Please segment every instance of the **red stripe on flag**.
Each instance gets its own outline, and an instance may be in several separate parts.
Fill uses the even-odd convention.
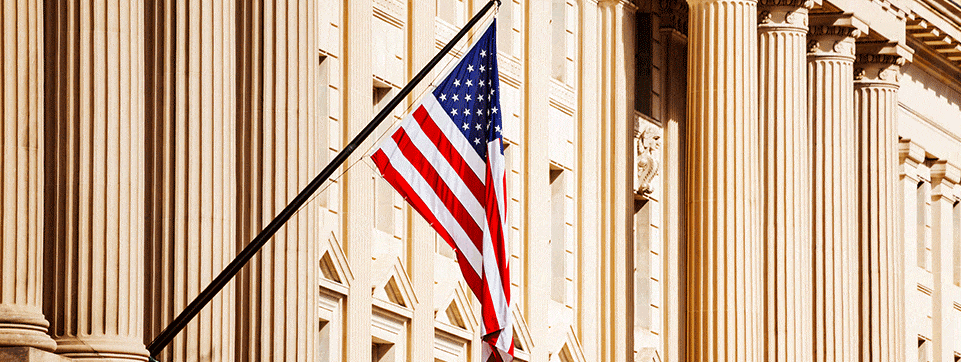
[[[421,175],[434,191],[437,196],[456,219],[478,250],[482,250],[483,236],[483,230],[476,222],[473,215],[465,208],[458,197],[451,190],[430,162],[411,141],[405,130],[401,127],[392,136],[402,154]]]
[[[490,168],[488,168],[487,177],[487,181],[489,185],[487,195],[488,199],[486,212],[486,216],[495,254],[495,257],[501,277],[501,283],[504,290],[505,300],[510,301],[510,281],[508,276],[509,271],[504,239],[506,240],[499,209],[501,205],[498,202],[492,174]]]
[[[452,144],[443,131],[441,131],[434,120],[422,105],[413,113],[413,118],[417,121],[425,135],[430,139],[456,172],[461,176],[467,186],[482,206],[485,206],[484,189],[484,185],[473,170],[466,162],[463,157],[459,152]]]
[[[413,190],[403,177],[390,164],[389,159],[383,150],[378,149],[371,157],[386,181],[394,187],[409,204],[421,215],[422,215],[443,240],[444,239],[455,252],[459,260],[458,264],[467,283],[469,288],[476,294],[478,290],[482,287],[482,280],[474,271],[470,266],[470,263],[463,254],[457,247],[449,233],[443,228],[435,216],[431,213],[429,209],[423,201]]]

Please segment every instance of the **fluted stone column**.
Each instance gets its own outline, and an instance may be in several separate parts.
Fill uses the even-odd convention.
[[[317,141],[310,138],[318,124],[316,104],[317,34],[315,0],[242,0],[237,3],[237,51],[239,55],[237,87],[238,102],[237,119],[237,235],[238,250],[244,246],[288,204],[319,171]],[[237,361],[312,361],[316,353],[318,330],[317,318],[318,272],[317,238],[319,233],[316,205],[308,203],[282,227],[248,264],[238,281],[237,312]]]
[[[372,301],[371,291],[366,286],[373,285],[371,256],[373,233],[373,209],[375,202],[372,192],[375,173],[371,167],[355,167],[345,174],[342,191],[342,241],[347,260],[354,277],[345,302],[346,323],[344,340],[346,340],[343,361],[372,361],[371,335]],[[340,144],[344,145],[366,125],[374,115],[371,98],[373,85],[372,52],[371,46],[353,46],[354,42],[345,42],[342,58],[350,62],[343,65],[343,76],[344,108],[342,112],[344,125]],[[372,7],[369,2],[359,1],[344,2],[343,20],[344,32],[360,39],[368,39],[372,37],[373,20]],[[362,162],[361,158],[366,157],[363,153],[355,152],[346,163]]]
[[[857,164],[856,139],[853,106],[853,82],[854,42],[857,30],[853,27],[816,25],[813,18],[808,37],[807,75],[808,81],[808,110],[811,123],[813,195],[814,289],[814,348],[816,361],[858,361],[858,271],[857,188]]]
[[[196,1],[146,0],[147,12],[146,34],[148,38],[146,66],[146,186],[145,195],[147,215],[145,227],[146,248],[145,317],[147,343],[158,335],[236,255],[236,212],[235,51],[235,10],[233,1],[200,0]],[[233,361],[235,332],[234,289],[232,283],[217,295],[171,343],[157,359],[164,361]]]
[[[898,152],[898,137],[896,119],[898,104],[897,97],[900,68],[904,61],[897,55],[858,54],[854,67],[854,103],[859,165],[857,175],[859,186],[860,265],[859,284],[861,288],[860,301],[861,354],[860,361],[899,361],[903,353],[902,348],[904,316],[900,306],[904,298],[902,285],[903,273],[900,265],[901,253],[897,251],[898,236],[895,214],[903,205],[897,204]]]
[[[42,309],[43,247],[42,229],[43,225],[43,167],[44,147],[41,141],[44,123],[43,96],[43,0],[6,2],[0,17],[0,58],[3,62],[0,66],[0,120],[0,177],[3,181],[0,187],[0,289],[0,347],[28,346],[50,351],[55,350],[55,344],[47,334],[48,322],[44,317]]]
[[[759,53],[759,109],[762,187],[763,201],[762,205],[765,278],[764,289],[765,361],[810,361],[813,353],[812,334],[811,274],[812,248],[810,229],[811,217],[810,128],[807,113],[806,50],[809,3],[802,0],[761,0],[759,7],[758,41]]]
[[[143,2],[139,0],[108,2],[63,0],[45,3],[45,116],[45,287],[44,310],[51,320],[51,333],[58,344],[57,353],[78,360],[147,360],[143,339],[144,146],[143,129],[144,119]]]
[[[633,226],[634,204],[633,180],[634,148],[634,59],[629,50],[634,48],[635,7],[632,2],[624,0],[598,1],[600,32],[599,38],[600,46],[599,60],[600,76],[600,130],[601,147],[599,176],[601,187],[601,237],[599,243],[601,267],[601,336],[602,354],[600,360],[621,361],[634,359],[634,267]],[[542,47],[544,41],[534,41],[531,45],[544,53],[544,58],[528,58],[529,66],[534,75],[529,77],[535,81],[543,79],[544,83],[526,85],[533,90],[549,87],[547,72],[539,73],[550,56],[550,47]],[[541,181],[531,181],[526,202],[532,205],[549,197],[546,192],[538,194],[548,182],[548,174],[536,175]],[[532,96],[527,99],[528,118],[532,119],[548,113],[548,98],[543,96]],[[527,231],[533,236],[548,228],[545,217],[530,217],[531,222],[545,221],[545,225],[529,225]],[[549,163],[549,156],[545,148],[537,160],[529,160],[526,167],[547,170],[537,165]],[[529,132],[526,138],[534,140],[537,134],[546,134],[547,128],[537,129],[539,122],[528,121]],[[536,299],[531,298],[529,308],[544,309],[535,306]],[[535,254],[539,248],[531,246],[528,255]],[[540,248],[548,248],[547,240],[543,238]],[[541,270],[535,263],[531,264],[532,270]],[[532,38],[540,39],[550,35],[545,32],[541,36]],[[537,291],[529,287],[530,293],[537,295]],[[528,318],[528,325],[536,324]],[[539,23],[546,28],[547,24]]]
[[[685,157],[687,164],[685,219],[687,223],[688,269],[687,359],[693,361],[761,361],[763,352],[762,257],[758,157],[757,2],[748,0],[689,0],[690,10],[688,61],[688,97]]]

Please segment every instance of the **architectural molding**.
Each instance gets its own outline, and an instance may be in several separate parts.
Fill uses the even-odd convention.
[[[471,305],[467,288],[459,281],[454,288],[439,306],[435,310],[435,328],[469,341],[472,337],[479,326],[479,321],[473,312]]]
[[[320,250],[321,257],[319,262],[320,274],[319,280],[322,286],[333,291],[339,292],[346,295],[348,289],[354,278],[347,259],[339,245],[336,239],[336,236],[332,231],[330,237],[321,243]]]
[[[513,319],[513,324],[514,332],[513,334],[515,350],[515,359],[523,361],[529,361],[531,357],[530,353],[534,345],[526,320],[516,304],[512,304],[510,307]]]

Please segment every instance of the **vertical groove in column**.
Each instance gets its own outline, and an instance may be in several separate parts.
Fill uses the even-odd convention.
[[[319,170],[316,164],[317,158],[310,135],[317,122],[312,93],[315,81],[316,44],[314,2],[306,0],[245,0],[238,7],[238,72],[243,78],[237,85],[239,99],[238,126],[239,164],[238,171],[238,247],[243,247],[287,205]],[[237,348],[237,360],[288,361],[313,360],[317,334],[316,304],[317,300],[316,250],[317,222],[313,204],[307,204],[272,238],[249,264],[239,284]]]
[[[146,332],[148,341],[165,328],[236,255],[235,102],[234,3],[229,0],[203,0],[194,2],[147,0],[147,66],[146,123],[147,129],[146,198],[148,214],[146,221]],[[231,285],[216,296],[158,358],[162,360],[194,361],[198,360],[233,361],[235,337],[234,290]]]
[[[858,361],[857,248],[858,229],[852,227],[857,221],[857,182],[854,166],[857,161],[855,128],[853,109],[853,71],[855,30],[851,28],[813,26],[808,37],[807,75],[808,83],[808,108],[813,146],[813,203],[814,281],[814,348],[816,361]]]
[[[45,44],[47,79],[45,83],[45,144],[49,146],[46,154],[44,235],[47,251],[45,258],[46,275],[44,309],[51,317],[52,334],[58,345],[56,352],[74,359],[147,360],[143,340],[143,178],[144,164],[143,113],[144,91],[143,6],[140,0],[126,0],[117,2],[65,1],[51,0],[45,4],[45,28],[49,37]]]
[[[757,51],[757,3],[753,1],[708,1],[691,2],[688,97],[688,120],[686,152],[690,182],[685,185],[690,200],[685,206],[688,246],[690,298],[688,305],[688,359],[695,360],[757,361],[762,359],[763,298],[761,289],[763,269],[760,240],[760,215],[758,154]]]
[[[810,267],[812,261],[810,228],[811,218],[811,190],[809,131],[807,112],[807,86],[805,72],[806,41],[808,12],[803,1],[783,2],[762,1],[759,10],[759,111],[763,208],[764,261],[765,279],[764,287],[765,361],[809,361],[813,352],[811,341],[812,329],[812,306],[809,299],[812,282]]]
[[[43,4],[42,0],[8,1],[0,3],[0,58],[3,62],[0,66],[0,111],[0,170],[3,182],[0,186],[0,275],[4,276],[0,281],[0,347],[26,346],[53,352],[56,345],[47,334],[48,322],[44,317],[42,309],[43,267],[43,171],[44,146],[41,141],[44,127],[43,93],[44,75],[41,63],[44,59]]]
[[[860,231],[861,341],[862,361],[896,361],[903,357],[901,332],[903,328],[903,312],[899,306],[903,297],[900,279],[903,273],[898,269],[896,260],[900,256],[896,252],[895,189],[897,182],[898,145],[896,119],[898,80],[902,58],[891,55],[859,54],[856,61],[854,75],[854,98],[855,120],[858,132],[859,171],[858,178],[860,189],[859,211]]]

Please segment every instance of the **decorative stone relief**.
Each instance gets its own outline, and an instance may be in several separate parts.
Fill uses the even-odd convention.
[[[877,54],[858,54],[855,63],[856,67],[854,76],[856,81],[879,81],[891,83],[898,83],[900,76],[900,67],[906,62],[903,58],[897,55]]]
[[[686,0],[663,0],[659,2],[660,6],[659,13],[662,28],[667,28],[674,29],[684,34],[687,34],[688,28],[689,9]]]
[[[855,54],[855,39],[860,35],[860,31],[854,28],[834,26],[814,26],[809,29],[808,38],[808,53],[833,53],[853,58]]]
[[[636,139],[636,155],[637,159],[635,177],[635,192],[645,198],[650,196],[654,189],[651,183],[652,179],[659,173],[659,165],[657,152],[660,149],[662,133],[661,129],[653,125],[647,125],[646,127]]]

